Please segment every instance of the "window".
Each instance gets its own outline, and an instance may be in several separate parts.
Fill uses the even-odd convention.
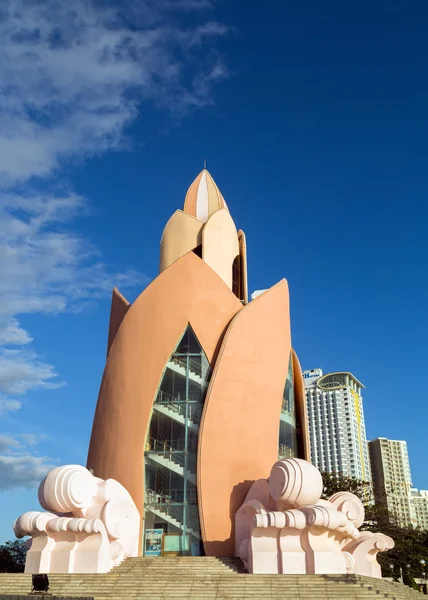
[[[200,258],[202,258],[202,245],[199,245],[193,249],[193,252]]]
[[[290,353],[287,375],[284,387],[282,407],[280,419],[279,434],[279,458],[286,458],[296,456],[297,452],[296,423],[294,397],[292,358]]]
[[[155,400],[146,444],[145,461],[145,528],[162,528],[165,533],[178,533],[183,535],[181,547],[183,552],[197,555],[201,553],[200,542],[200,533],[196,483],[196,471],[199,424],[210,374],[209,363],[195,335],[189,325],[167,364]]]
[[[241,259],[240,254],[234,258],[232,269],[232,290],[234,294],[238,297],[238,299],[242,300],[241,283]]]

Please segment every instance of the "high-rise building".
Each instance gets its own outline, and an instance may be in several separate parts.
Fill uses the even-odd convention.
[[[384,504],[395,518],[397,522],[403,525],[415,524],[415,519],[410,498],[410,493],[412,486],[410,467],[406,442],[402,440],[390,440],[386,438],[378,438],[368,443],[371,462],[374,495],[376,503]]]
[[[375,502],[385,505],[390,513],[401,526],[411,525],[428,531],[428,490],[419,490],[412,487],[412,480],[406,440],[390,440],[386,438],[378,438],[368,443],[370,455]]]
[[[421,490],[419,491],[413,487],[410,492],[410,496],[412,519],[413,523],[412,524],[417,526],[424,530],[428,530],[428,490]]]
[[[353,476],[365,481],[371,481],[371,476],[364,420],[361,391],[364,386],[350,372],[340,372],[323,375],[322,370],[318,369],[303,371],[307,406],[311,457],[311,462],[322,471],[339,473],[348,476]]]

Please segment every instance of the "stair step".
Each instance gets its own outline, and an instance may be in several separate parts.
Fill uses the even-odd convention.
[[[124,561],[107,574],[53,574],[49,576],[50,592],[59,596],[92,597],[96,600],[165,600],[169,599],[212,600],[240,599],[335,600],[395,600],[400,600],[420,598],[420,594],[399,584],[367,577],[339,575],[250,575],[246,573],[240,560],[232,558],[194,557],[136,557]],[[31,574],[0,574],[0,594],[27,594],[31,589]]]

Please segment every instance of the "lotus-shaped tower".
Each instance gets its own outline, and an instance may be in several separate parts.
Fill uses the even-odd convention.
[[[263,478],[278,458],[309,458],[302,372],[291,343],[288,286],[284,279],[252,301],[248,300],[246,241],[243,231],[237,230],[223,196],[205,168],[192,183],[186,195],[183,210],[177,210],[169,220],[163,233],[160,249],[160,273],[131,305],[115,288],[112,299],[107,358],[94,419],[87,464],[97,478],[117,480],[130,494],[141,516],[140,554],[156,553],[159,549],[149,536],[160,530],[166,551],[217,556],[234,556],[234,518],[255,479]]]

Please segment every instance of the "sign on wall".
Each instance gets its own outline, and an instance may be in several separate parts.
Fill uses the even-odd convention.
[[[160,556],[162,551],[162,547],[163,529],[146,529],[145,534],[145,556]]]
[[[306,387],[310,387],[316,383],[316,382],[322,375],[323,374],[321,369],[317,368],[317,369],[303,371],[303,375],[305,386]]]

